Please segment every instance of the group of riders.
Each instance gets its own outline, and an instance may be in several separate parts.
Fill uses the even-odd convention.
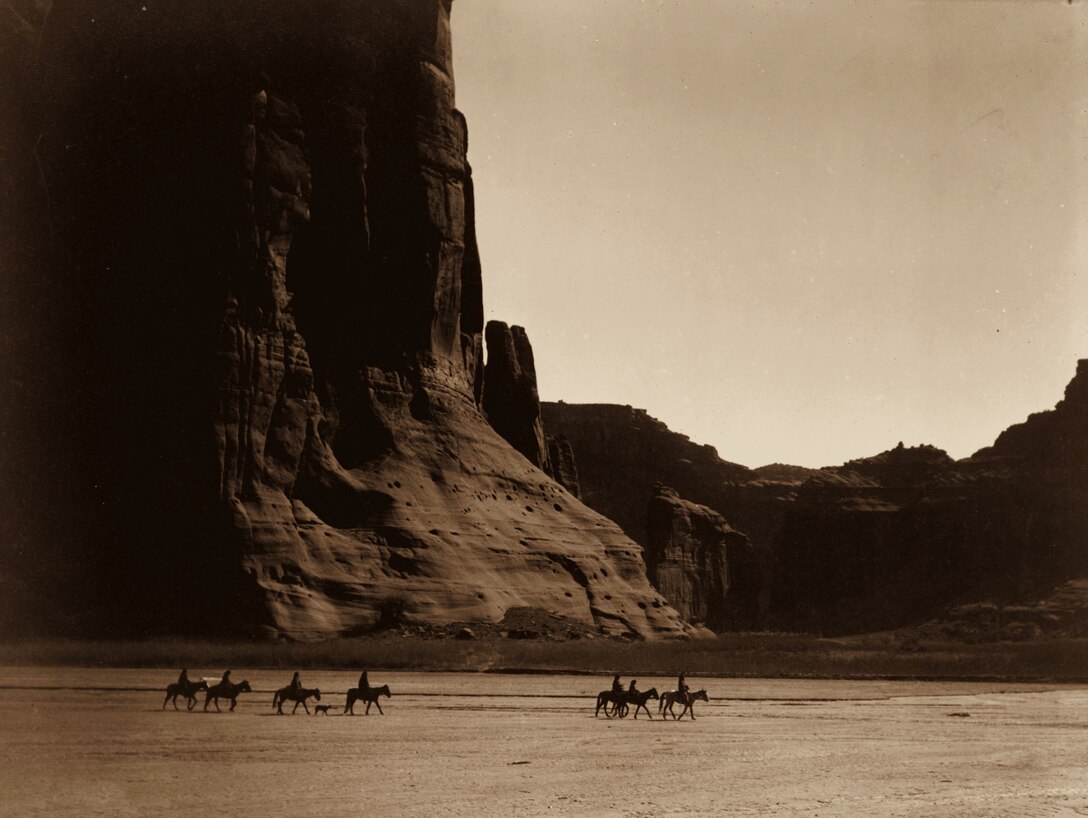
[[[614,694],[633,696],[639,694],[637,687],[637,680],[631,679],[629,686],[625,691],[622,684],[620,674],[616,673],[613,678],[611,692]],[[690,692],[690,689],[686,682],[685,675],[682,671],[678,676],[676,692],[686,697]]]
[[[659,696],[655,688],[644,693],[637,688],[637,680],[632,679],[625,690],[619,673],[615,673],[610,690],[602,691],[597,700],[597,713],[604,709],[605,716],[626,715],[628,705],[636,705],[635,716],[640,708],[645,708],[647,698],[661,699],[661,706],[670,713],[673,701],[684,705],[684,712],[689,712],[694,719],[692,707],[696,699],[708,700],[704,690],[693,695],[683,672],[678,675],[676,689]],[[189,679],[187,669],[182,668],[176,685],[169,685],[163,707],[172,698],[177,709],[176,698],[183,693],[189,700],[189,710],[195,703],[195,694],[198,689],[206,689],[218,708],[218,697],[230,698],[232,711],[239,692],[251,690],[245,681],[237,685],[232,682],[230,669],[224,672],[219,683],[210,688],[206,680],[194,683]],[[376,703],[380,695],[390,696],[388,686],[373,689],[369,682],[367,670],[362,670],[357,688],[349,690],[345,712],[354,712],[352,705],[357,701],[367,701],[367,713],[371,702]],[[320,700],[320,691],[303,689],[299,672],[295,671],[288,685],[277,692],[273,705],[282,713],[282,702],[288,698],[304,705],[310,695]],[[329,709],[322,705],[321,709]]]
[[[299,672],[295,671],[289,684],[286,689],[291,692],[297,692],[303,690]],[[183,689],[188,689],[193,687],[193,683],[188,679],[187,669],[183,668],[179,675],[177,685]],[[363,670],[359,678],[358,690],[362,691],[366,691],[370,689],[367,671]],[[231,672],[228,668],[224,673],[219,684],[229,683]]]
[[[187,699],[189,711],[196,705],[196,693],[200,690],[208,690],[205,711],[209,702],[213,702],[218,711],[220,698],[228,699],[231,703],[230,710],[234,710],[239,692],[252,692],[247,680],[237,684],[231,681],[231,670],[226,670],[218,683],[211,686],[206,678],[195,682],[189,679],[187,669],[183,668],[179,674],[177,683],[167,686],[163,707],[171,700],[177,710],[177,698],[182,695]],[[349,690],[345,711],[354,714],[354,702],[366,702],[368,714],[371,704],[375,704],[381,713],[381,704],[377,701],[380,696],[390,697],[388,685],[375,688],[370,685],[367,671],[363,670],[360,675],[358,687]],[[320,701],[320,690],[303,688],[300,675],[296,670],[288,685],[277,691],[272,704],[282,713],[282,704],[288,700],[296,701],[295,710],[300,702],[309,713],[306,700],[311,697]],[[329,707],[323,705],[317,709],[328,712]]]
[[[685,674],[679,673],[676,690],[666,691],[660,694],[655,687],[645,691],[638,691],[636,679],[631,681],[625,690],[618,673],[613,678],[611,689],[602,691],[597,696],[595,716],[603,713],[607,718],[617,717],[624,718],[633,706],[635,719],[641,709],[648,717],[653,718],[646,703],[651,699],[658,700],[661,716],[672,715],[676,720],[688,714],[691,719],[695,718],[693,706],[696,700],[709,701],[705,690],[692,692],[686,681]],[[676,703],[682,705],[682,711],[678,715],[673,708]]]

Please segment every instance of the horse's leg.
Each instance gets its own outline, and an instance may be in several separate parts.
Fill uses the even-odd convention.
[[[307,715],[311,714],[310,713],[306,702],[304,698],[301,702]],[[296,703],[296,707],[297,709],[297,705]]]
[[[215,704],[216,710],[216,711],[221,713],[221,709],[218,704],[219,698],[218,696],[213,699],[213,703]]]
[[[169,692],[167,692],[162,705],[162,709],[164,710],[167,702],[170,698],[170,696]],[[176,708],[176,703],[175,705],[175,710]]]
[[[695,720],[694,711],[694,702],[692,702],[689,706],[689,708],[688,708],[691,720]]]
[[[384,713],[381,707],[379,699],[375,699],[374,702],[378,709],[380,715],[384,715]]]
[[[232,698],[231,699],[231,705],[229,709],[231,713],[232,712],[236,709],[235,708],[237,701],[237,696],[236,696]]]
[[[188,700],[187,708],[190,712],[194,708],[197,703],[196,695],[191,695]]]

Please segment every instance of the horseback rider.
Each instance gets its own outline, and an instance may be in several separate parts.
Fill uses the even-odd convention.
[[[191,684],[187,674],[187,669],[183,668],[179,675],[177,684],[183,689],[187,689]]]
[[[295,671],[293,675],[292,679],[289,685],[289,689],[293,692],[299,691],[302,687],[300,679],[300,675],[298,671]]]
[[[230,684],[231,682],[230,678],[231,672],[228,668],[223,674],[220,684]]]
[[[358,685],[358,689],[361,693],[364,692],[369,691],[370,687],[368,679],[368,675],[366,670],[363,670],[360,675]]]
[[[628,696],[634,695],[639,693],[636,686],[636,680],[632,679],[629,685],[627,692]]]
[[[613,679],[611,688],[611,692],[615,694],[623,693],[624,691],[622,684],[620,680],[620,673],[615,673]]]
[[[685,675],[682,671],[678,677],[677,688],[677,692],[686,698],[690,692],[690,689],[685,680]]]

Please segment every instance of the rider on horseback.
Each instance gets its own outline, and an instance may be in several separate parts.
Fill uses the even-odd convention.
[[[302,686],[301,684],[299,672],[295,671],[293,675],[292,679],[288,687],[292,692],[296,692],[300,690]]]
[[[363,670],[359,678],[358,686],[359,692],[364,692],[369,690],[370,688],[367,671]]]
[[[616,673],[613,678],[611,690],[613,694],[614,693],[618,694],[624,692],[622,684],[620,680],[620,674]]]
[[[678,677],[677,688],[677,692],[686,698],[690,694],[690,689],[685,680],[685,675],[682,671]]]
[[[187,673],[187,669],[183,668],[179,675],[177,684],[184,689],[186,689],[190,686],[190,682]]]
[[[629,696],[634,695],[639,693],[636,686],[636,680],[632,679],[629,685],[628,691],[627,692]]]

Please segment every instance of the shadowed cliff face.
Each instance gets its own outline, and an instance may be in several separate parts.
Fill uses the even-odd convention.
[[[684,500],[671,488],[658,486],[648,508],[646,562],[650,581],[688,621],[704,623],[715,631],[750,626],[757,621],[760,583],[758,562],[748,538],[736,531],[718,514],[707,507]]]
[[[1062,582],[1088,575],[1088,362],[1081,361],[1063,400],[1051,411],[1039,413],[1001,433],[994,445],[958,462],[932,446],[898,447],[876,456],[811,472],[776,465],[744,475],[724,462],[696,465],[699,448],[638,412],[622,407],[544,404],[547,431],[571,435],[587,503],[614,517],[653,551],[661,548],[652,531],[640,532],[636,514],[646,483],[653,478],[676,481],[680,498],[704,504],[749,536],[763,562],[762,625],[770,627],[836,632],[882,629],[924,622],[958,603],[984,600],[1022,604],[1045,598]],[[672,592],[683,611],[689,594]],[[704,583],[714,586],[714,571],[708,572]]]
[[[357,632],[394,607],[409,621],[500,620],[508,607],[538,606],[618,632],[680,633],[683,623],[647,583],[639,547],[513,451],[481,415],[483,309],[465,120],[454,108],[448,0],[276,0],[194,3],[57,2],[34,46],[23,49],[19,126],[4,142],[23,173],[15,187],[26,203],[14,241],[22,256],[17,292],[24,303],[51,305],[27,318],[23,356],[58,346],[57,371],[31,378],[12,425],[24,427],[39,408],[55,423],[45,458],[25,449],[19,461],[66,502],[52,530],[65,532],[65,542],[46,547],[47,564],[78,557],[79,592],[64,595],[77,619],[93,609],[139,628],[255,630],[305,637]],[[44,524],[23,537],[29,548],[51,527]],[[29,506],[45,506],[37,492],[22,492]],[[63,476],[39,461],[64,463]]]

